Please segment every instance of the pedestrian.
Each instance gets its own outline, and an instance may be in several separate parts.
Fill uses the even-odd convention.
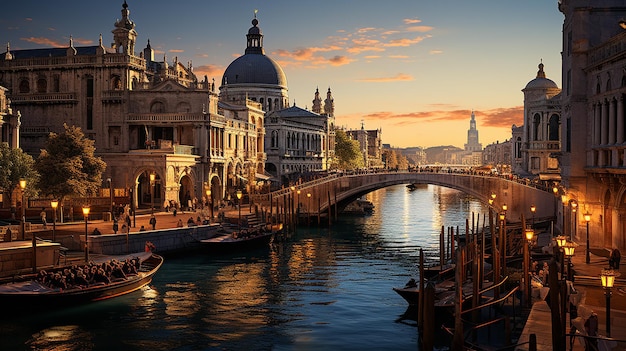
[[[611,254],[609,260],[609,264],[610,268],[612,268],[616,270],[619,270],[620,265],[621,255],[620,251],[616,248],[614,248],[611,252]]]
[[[182,219],[179,218],[177,223],[177,227],[180,228],[184,227],[183,226],[183,224]]]
[[[598,318],[596,313],[592,311],[591,314],[585,322],[584,326],[587,336],[591,336],[595,337],[598,336]],[[593,338],[585,338],[586,350],[598,350],[597,339]]]
[[[46,229],[47,227],[46,215],[45,208],[42,208],[42,210],[40,214],[41,220],[43,224],[43,228]]]
[[[143,225],[141,226],[139,231],[141,232],[146,231],[145,227]]]
[[[156,224],[156,219],[154,214],[152,214],[150,219],[149,222],[152,227],[152,230],[155,230]]]
[[[113,228],[114,234],[117,234],[118,228],[119,230],[117,218],[115,218],[113,222]]]

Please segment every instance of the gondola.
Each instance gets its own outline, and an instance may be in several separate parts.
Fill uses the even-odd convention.
[[[36,275],[32,275],[16,278],[11,282],[0,284],[0,307],[3,311],[8,310],[30,310],[45,311],[58,308],[78,305],[112,298],[127,294],[142,288],[151,282],[153,277],[163,263],[163,257],[152,253],[142,253],[142,257],[136,256],[141,262],[136,274],[130,274],[123,278],[112,279],[109,283],[93,283],[86,286],[74,286],[64,289],[51,287],[40,282]]]
[[[200,241],[204,248],[213,252],[229,252],[235,250],[249,249],[252,248],[268,247],[274,236],[282,230],[282,224],[271,226],[259,226],[252,228],[247,228]]]

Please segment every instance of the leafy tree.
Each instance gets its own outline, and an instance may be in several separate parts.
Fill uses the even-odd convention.
[[[102,184],[102,174],[106,168],[106,164],[98,157],[94,156],[95,149],[93,140],[86,138],[81,129],[75,126],[70,127],[64,124],[65,131],[61,134],[51,133],[46,143],[45,149],[41,150],[37,165],[38,173],[46,175],[40,179],[40,189],[43,194],[53,196],[61,201],[68,197],[81,197],[94,196]]]
[[[25,179],[27,183],[26,191],[29,197],[37,194],[37,190],[35,186],[38,183],[39,175],[35,169],[35,162],[32,156],[25,153],[19,148],[10,148],[8,143],[2,142],[0,145],[0,189],[3,189],[4,195],[8,201],[8,203],[12,203],[12,197],[15,190],[19,185],[20,179]]]
[[[363,155],[360,150],[359,142],[355,140],[351,140],[343,130],[336,130],[335,135],[336,144],[335,147],[335,160],[337,169],[347,170],[361,168],[364,166],[364,162]]]
[[[407,169],[409,164],[407,158],[401,153],[396,150],[392,149],[388,149],[383,151],[383,157],[385,161],[387,169]]]

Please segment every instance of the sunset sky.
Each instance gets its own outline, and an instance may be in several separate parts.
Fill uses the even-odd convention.
[[[177,2],[157,0],[126,0],[138,33],[137,52],[143,49],[149,39],[159,61],[165,55],[170,63],[176,55],[181,63],[192,61],[195,73],[201,78],[205,75],[219,83],[224,71],[233,60],[244,53],[247,34],[255,9],[263,35],[265,52],[282,66],[288,78],[290,103],[310,110],[316,87],[324,94],[330,86],[335,102],[336,124],[352,129],[360,128],[362,121],[367,129],[382,129],[383,142],[396,147],[451,145],[462,147],[466,141],[471,111],[475,110],[480,142],[484,145],[510,138],[511,124],[523,124],[523,87],[536,76],[538,63],[544,62],[546,75],[561,87],[561,33],[563,18],[557,7],[557,0],[389,0],[320,0],[315,2],[292,0],[231,0],[227,1],[185,0]],[[123,0],[103,1],[67,0],[62,1],[22,0],[5,4],[0,15],[0,43],[9,43],[12,50],[48,47],[67,47],[71,35],[75,46],[97,45],[100,33],[106,46],[110,45],[115,21],[120,18]]]

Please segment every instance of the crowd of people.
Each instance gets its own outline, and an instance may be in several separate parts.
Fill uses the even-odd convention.
[[[126,279],[128,276],[137,274],[141,264],[139,258],[127,258],[126,260],[120,261],[115,259],[99,264],[92,262],[83,266],[75,265],[69,268],[65,268],[62,270],[52,272],[40,271],[37,276],[37,281],[43,285],[55,289],[61,289],[63,290],[77,288],[85,288],[95,284],[101,283],[108,284],[112,281],[120,279]]]

